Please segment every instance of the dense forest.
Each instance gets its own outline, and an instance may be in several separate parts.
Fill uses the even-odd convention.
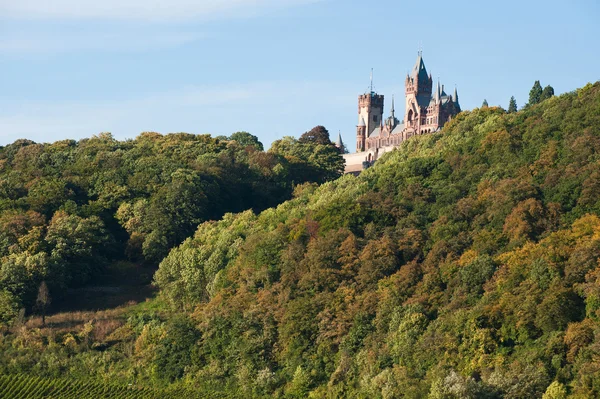
[[[6,321],[11,298],[21,295],[19,273],[66,273],[53,284],[71,284],[91,278],[97,259],[123,256],[150,262],[162,259],[153,279],[160,292],[154,300],[83,319],[77,329],[45,327],[37,321],[15,321],[0,342],[0,374],[27,374],[46,378],[67,376],[160,389],[190,389],[210,397],[347,398],[600,398],[600,82],[508,113],[497,106],[462,112],[438,133],[411,138],[358,176],[335,177],[339,170],[332,146],[315,134],[278,141],[269,152],[210,137],[142,135],[132,142],[117,142],[103,135],[88,141],[48,144],[16,143],[0,151],[2,214],[4,251],[0,279],[4,287],[1,312]],[[193,153],[197,140],[204,140],[205,153]]]
[[[192,234],[200,222],[218,219],[227,212],[239,212],[249,209],[258,212],[290,198],[295,184],[309,181],[319,183],[339,177],[343,170],[343,160],[337,148],[330,142],[305,139],[329,135],[323,127],[319,126],[301,136],[300,141],[290,137],[281,140],[267,153],[256,137],[246,132],[237,132],[228,137],[213,138],[208,135],[143,133],[134,140],[118,141],[107,133],[78,141],[68,140],[42,145],[28,140],[19,140],[0,149],[0,323],[8,324],[20,309],[34,310],[43,283],[46,298],[64,296],[65,289],[81,287],[103,274],[116,260],[130,260],[140,267],[138,273],[156,266],[170,250]]]

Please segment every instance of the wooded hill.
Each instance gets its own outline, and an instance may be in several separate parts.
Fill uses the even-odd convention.
[[[0,372],[24,372],[40,376],[83,375],[105,382],[154,386],[174,386],[222,396],[294,398],[540,398],[600,398],[600,82],[509,114],[499,108],[489,107],[461,113],[439,133],[414,137],[357,177],[347,176],[320,185],[307,183],[295,186],[292,200],[256,214],[250,210],[200,224],[194,235],[169,252],[153,278],[160,291],[158,299],[129,310],[112,328],[90,321],[77,333],[64,331],[42,334],[43,329],[25,326],[2,337]],[[136,232],[144,218],[136,218],[136,203],[129,198],[112,202],[117,221],[124,221],[125,231]],[[141,165],[139,181],[127,174],[119,185],[129,189],[152,182],[156,173]],[[179,223],[177,207],[162,220]],[[283,141],[274,148],[296,148],[293,141]],[[142,231],[146,239],[163,224]],[[299,158],[287,154],[283,166]],[[170,197],[184,201],[196,195]],[[270,166],[257,176],[269,176]]]
[[[399,397],[465,398],[501,397],[505,398],[566,397],[600,397],[600,83],[595,84],[510,114],[496,107],[460,113],[441,133],[412,138],[357,177],[349,176],[318,186],[308,184],[295,188],[295,199],[255,216],[252,212],[226,216],[222,221],[202,224],[195,233],[163,261],[154,278],[172,309],[188,311],[197,338],[187,347],[172,348],[183,361],[163,365],[169,378],[213,382],[244,392],[241,396],[394,398]]]

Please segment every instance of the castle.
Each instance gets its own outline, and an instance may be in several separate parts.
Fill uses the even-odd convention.
[[[412,136],[424,134],[440,130],[446,122],[461,111],[458,99],[457,89],[455,87],[453,95],[448,95],[444,90],[444,86],[438,82],[434,92],[432,75],[428,74],[420,51],[415,64],[410,74],[407,74],[405,81],[405,110],[404,119],[400,121],[395,117],[394,101],[392,97],[390,116],[383,120],[384,96],[377,93],[371,88],[370,92],[358,96],[358,116],[356,153],[343,155],[346,161],[346,173],[356,173],[368,166],[386,152],[391,150]],[[338,141],[342,142],[339,136]]]

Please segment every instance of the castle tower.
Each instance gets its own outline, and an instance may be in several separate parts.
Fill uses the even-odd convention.
[[[384,96],[371,91],[371,92],[359,96],[358,107],[359,121],[363,118],[366,126],[367,137],[378,127],[380,126],[382,122],[384,101]]]
[[[359,136],[361,129],[361,124],[364,124],[364,139],[368,138],[374,130],[382,125],[383,121],[384,96],[376,93],[373,88],[373,75],[371,70],[371,83],[369,92],[358,96],[358,104],[359,124],[357,127],[357,151],[363,151],[365,148],[363,138],[361,150],[359,150]]]
[[[426,109],[430,102],[432,93],[433,81],[430,73],[428,74],[422,57],[422,53],[419,51],[416,62],[410,74],[406,76],[405,84],[406,104],[404,121],[406,127],[418,132],[421,125],[425,124],[426,114]]]

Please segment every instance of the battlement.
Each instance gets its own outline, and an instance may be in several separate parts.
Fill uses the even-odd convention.
[[[379,108],[383,109],[384,103],[384,95],[381,95],[374,92],[366,93],[362,95],[359,95],[358,100],[358,113],[361,114],[361,108]]]

